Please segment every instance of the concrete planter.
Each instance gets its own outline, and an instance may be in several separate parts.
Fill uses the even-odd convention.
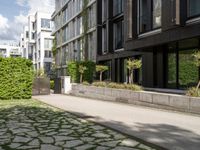
[[[141,92],[128,90],[120,89],[115,89],[102,87],[88,86],[77,84],[76,85],[72,85],[72,89],[71,94],[76,96],[80,96],[90,98],[103,100],[110,101],[120,102],[124,103],[140,105],[145,106],[158,108],[162,109],[179,111],[184,112],[200,114],[200,98],[196,98],[185,96],[173,94],[168,94],[152,92],[140,91]]]

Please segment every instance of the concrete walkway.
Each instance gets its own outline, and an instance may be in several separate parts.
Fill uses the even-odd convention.
[[[79,115],[91,120],[105,125],[122,132],[133,136],[141,139],[148,142],[161,146],[171,150],[200,150],[200,117],[190,115],[164,111],[142,107],[133,106],[122,104],[88,99],[69,96],[61,95],[51,95],[49,96],[38,96],[33,98],[54,106]]]

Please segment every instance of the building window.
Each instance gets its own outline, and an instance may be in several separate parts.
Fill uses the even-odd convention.
[[[102,50],[103,54],[107,53],[108,52],[107,49],[107,31],[106,26],[107,25],[103,26],[102,31]]]
[[[123,44],[124,42],[123,41],[124,37],[124,33],[123,20],[121,20],[115,23],[114,24],[114,46],[115,50],[122,49],[123,48]]]
[[[161,0],[139,0],[139,33],[142,33],[150,31],[161,27],[161,14],[162,8],[161,10],[162,5]]]
[[[51,49],[52,47],[52,40],[50,39],[44,39],[44,48],[47,49]]]
[[[200,0],[188,0],[188,17],[195,17],[200,16]]]
[[[107,4],[108,0],[102,0],[102,22],[104,22],[106,20],[107,16]]]
[[[26,38],[29,38],[29,33],[30,32],[26,31]]]
[[[50,29],[51,25],[50,27],[50,21],[51,23],[50,19],[41,19],[41,28]]]
[[[199,69],[195,64],[193,55],[195,51],[199,46],[199,40],[197,39],[191,39],[187,40],[181,41],[177,43],[173,43],[169,45],[168,56],[168,60],[167,64],[168,68],[168,76],[167,87],[169,88],[173,88],[186,89],[189,87],[195,86],[197,83],[199,79]]]
[[[114,16],[122,13],[123,12],[124,0],[113,0],[113,14]]]
[[[51,58],[52,56],[52,52],[47,50],[45,50],[45,58]]]

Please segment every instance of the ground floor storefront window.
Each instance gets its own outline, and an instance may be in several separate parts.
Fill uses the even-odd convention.
[[[194,56],[193,56],[195,52],[199,47],[199,40],[197,39],[189,39],[191,40],[187,40],[170,44],[169,45],[167,57],[167,68],[168,72],[167,77],[167,88],[172,88],[185,89],[189,87],[194,86],[196,85],[199,79],[199,69],[196,65],[194,61]]]

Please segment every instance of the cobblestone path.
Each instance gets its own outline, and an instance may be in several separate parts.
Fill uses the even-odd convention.
[[[39,150],[37,149],[46,150],[105,150],[109,149],[116,150],[154,150],[149,146],[148,146],[128,137],[117,132],[107,128],[85,120],[77,117],[69,113],[41,104],[37,104],[36,106],[16,105],[15,104],[10,107],[0,107],[0,150],[10,150],[14,149],[27,150]]]

